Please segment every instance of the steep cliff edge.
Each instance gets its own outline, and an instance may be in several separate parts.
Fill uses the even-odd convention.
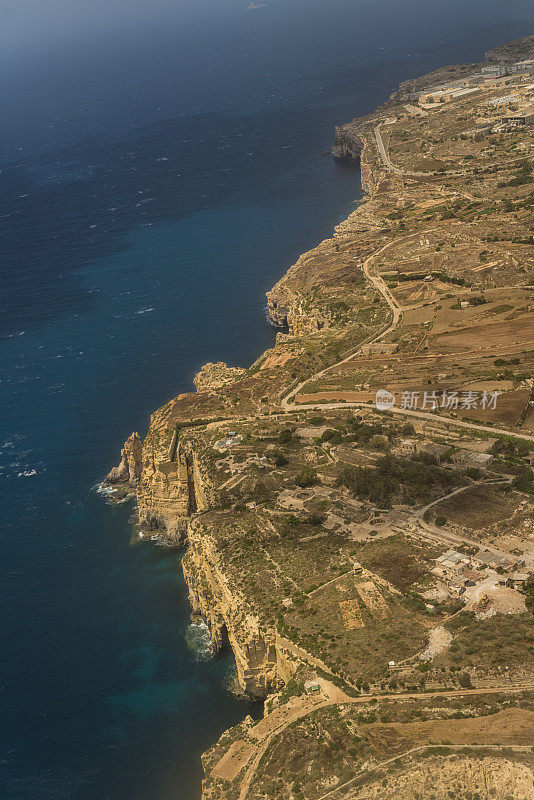
[[[512,63],[516,61],[530,59],[534,58],[534,35],[530,35],[511,42],[500,45],[486,52],[485,57],[486,62],[491,63]]]
[[[138,433],[134,432],[130,436],[125,443],[121,453],[121,460],[118,466],[112,468],[104,482],[108,484],[126,483],[133,487],[137,486],[142,473],[143,444]]]
[[[230,367],[224,362],[219,362],[213,363],[209,362],[203,366],[199,372],[194,376],[194,385],[198,391],[208,391],[220,388],[234,382],[242,376],[246,370],[242,368]]]
[[[447,391],[494,377],[488,355],[472,354],[487,337],[486,316],[480,321],[483,336],[472,336],[475,323],[463,306],[472,280],[478,295],[485,289],[483,314],[518,312],[506,318],[509,362],[527,364],[527,351],[517,356],[527,305],[525,276],[507,265],[513,251],[516,264],[527,264],[532,202],[530,179],[521,159],[511,182],[509,144],[505,135],[481,150],[470,135],[479,117],[479,96],[470,94],[434,114],[417,114],[402,104],[408,99],[400,91],[376,113],[335,130],[334,157],[359,162],[365,197],[331,237],[301,256],[266,296],[272,323],[286,330],[248,369],[233,369],[222,362],[206,365],[195,378],[196,392],[179,395],[153,414],[143,445],[136,433],[129,438],[107,482],[136,490],[141,529],[162,534],[170,544],[189,544],[182,563],[192,609],[208,624],[215,646],[230,645],[235,655],[238,683],[247,694],[260,698],[287,685],[266,704],[266,715],[249,739],[248,724],[238,734],[244,741],[225,738],[207,774],[203,796],[232,799],[266,773],[269,783],[253,798],[321,797],[332,782],[331,742],[340,750],[333,717],[325,720],[326,769],[317,777],[315,749],[310,748],[310,764],[303,767],[308,741],[317,739],[315,727],[294,738],[296,760],[286,758],[285,740],[270,772],[262,759],[262,736],[286,730],[288,710],[312,708],[313,700],[331,703],[357,699],[358,716],[346,734],[352,748],[364,694],[402,693],[403,685],[446,691],[451,685],[464,687],[452,653],[442,652],[422,675],[421,654],[428,651],[428,632],[454,615],[458,648],[476,637],[482,656],[461,662],[474,686],[506,687],[499,663],[526,663],[526,650],[502,656],[511,639],[505,619],[481,620],[458,616],[458,595],[452,591],[438,602],[420,589],[433,585],[437,562],[451,542],[436,535],[427,540],[409,517],[410,506],[455,496],[449,489],[468,480],[465,470],[444,464],[422,467],[418,461],[394,455],[407,433],[443,446],[451,427],[405,425],[373,411],[370,389],[413,386]],[[301,780],[318,783],[311,793],[288,776],[288,793],[270,781],[285,763],[298,765]],[[432,73],[432,81],[468,75],[475,65],[460,65]],[[516,597],[514,629],[528,626],[523,597]],[[421,152],[438,143],[431,169]],[[525,152],[530,131],[513,130]],[[455,363],[441,366],[451,350]],[[403,665],[401,680],[390,666]],[[354,765],[353,752],[341,771]],[[503,555],[511,571],[518,565]],[[380,129],[387,157],[380,149]]]
[[[366,131],[352,123],[336,129],[336,136],[333,150],[334,156],[339,159],[359,161],[361,186],[365,194],[358,206],[335,230],[333,238],[325,240],[311,250],[301,255],[297,261],[267,294],[267,310],[272,324],[279,327],[286,327],[290,335],[302,337],[306,335],[339,328],[357,321],[348,309],[357,313],[367,302],[361,291],[364,280],[361,270],[361,259],[357,256],[346,254],[347,246],[358,242],[363,256],[366,252],[369,234],[374,237],[383,227],[383,219],[373,198],[376,193],[385,187],[387,178],[374,157],[370,128]]]
[[[334,158],[338,160],[344,160],[355,161],[359,160],[364,146],[364,143],[356,126],[352,122],[341,126],[336,126],[332,151]]]
[[[274,407],[279,403],[280,393],[296,376],[303,377],[336,360],[339,347],[352,347],[383,323],[387,309],[373,288],[366,284],[361,265],[370,243],[382,230],[383,220],[372,198],[384,177],[372,156],[372,129],[350,124],[337,129],[334,153],[337,158],[360,158],[362,186],[367,196],[349,218],[337,227],[333,236],[302,255],[267,295],[268,315],[275,326],[285,328],[289,336],[278,336],[275,347],[263,354],[248,370],[228,366],[222,362],[206,364],[194,378],[196,393],[181,394],[152,414],[147,435],[143,444],[136,433],[125,444],[120,465],[109,473],[106,483],[136,488],[139,524],[143,530],[164,535],[174,544],[185,540],[186,519],[193,513],[213,507],[217,496],[203,476],[202,462],[193,443],[181,433],[202,422],[261,412],[270,402]],[[355,237],[361,237],[361,258],[346,253],[348,244],[353,248]]]
[[[228,571],[224,567],[216,541],[211,534],[210,521],[198,517],[188,524],[188,550],[182,561],[183,572],[189,591],[189,599],[193,612],[199,614],[209,627],[213,643],[219,648],[228,641],[235,656],[237,669],[237,679],[242,690],[252,697],[264,697],[287,681],[295,669],[280,643],[275,629],[263,625],[251,609],[249,600],[238,586],[232,584]]]
[[[142,446],[139,437],[133,434],[125,445],[120,467],[111,473],[109,481],[130,482],[136,488],[139,526],[143,532],[162,535],[171,544],[189,543],[182,564],[193,612],[199,614],[208,625],[216,647],[228,642],[236,657],[238,682],[245,693],[262,698],[288,681],[306,654],[279,634],[273,622],[262,618],[261,609],[230,576],[231,570],[221,563],[221,550],[210,528],[220,522],[208,512],[220,507],[219,488],[229,481],[213,480],[213,464],[202,438],[208,426],[217,426],[216,420],[250,411],[242,399],[257,394],[261,410],[266,408],[265,402],[291,381],[293,365],[309,363],[310,373],[321,366],[316,353],[333,361],[338,348],[343,346],[345,331],[360,340],[382,324],[384,312],[374,290],[366,284],[359,259],[343,254],[348,242],[363,233],[362,257],[367,248],[366,236],[374,236],[383,225],[370,196],[336,230],[334,235],[300,257],[268,296],[269,315],[274,324],[286,327],[290,336],[284,336],[248,370],[232,368],[221,362],[205,365],[195,378],[196,393],[180,395],[152,414],[149,429]],[[349,133],[337,133],[338,151],[355,158],[361,154],[361,173],[371,177],[363,184],[369,192],[374,191],[374,166],[367,157],[369,147],[348,125]],[[351,314],[357,316],[363,308],[366,317],[353,330]],[[224,424],[216,437],[226,436]],[[335,348],[328,357],[328,346]]]

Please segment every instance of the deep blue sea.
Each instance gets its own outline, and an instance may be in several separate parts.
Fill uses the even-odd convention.
[[[200,754],[226,728],[259,709],[234,698],[227,688],[233,665],[231,653],[205,659],[188,646],[189,609],[177,551],[130,543],[132,506],[108,507],[94,488],[119,457],[120,446],[132,430],[146,431],[149,412],[192,384],[193,373],[208,359],[246,366],[274,339],[264,315],[265,293],[301,253],[325,237],[361,197],[358,172],[321,154],[330,147],[334,125],[369,111],[387,97],[398,81],[447,63],[479,60],[492,45],[533,31],[534,10],[529,0],[272,0],[251,11],[246,0],[145,0],[9,2],[0,37],[0,273],[0,409],[1,553],[1,799],[10,800],[199,800],[201,775]]]

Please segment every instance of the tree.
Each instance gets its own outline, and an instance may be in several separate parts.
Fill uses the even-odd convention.
[[[459,683],[462,688],[472,688],[471,680],[469,674],[466,672],[464,672],[459,675],[458,680]]]
[[[290,428],[285,428],[280,432],[279,437],[279,441],[283,444],[290,444],[293,440],[294,433],[294,429]]]
[[[326,429],[322,434],[320,438],[322,442],[328,441],[334,444],[338,444],[342,442],[342,438],[341,434],[337,431],[333,429]]]
[[[534,493],[534,473],[532,469],[527,467],[521,470],[520,474],[515,477],[512,482],[513,487],[521,491],[529,493]]]
[[[316,471],[311,467],[304,467],[298,474],[295,480],[296,484],[302,488],[306,488],[316,484],[318,482],[317,475]]]
[[[281,451],[276,450],[273,454],[275,466],[279,468],[284,466],[288,464],[289,462],[285,455]]]

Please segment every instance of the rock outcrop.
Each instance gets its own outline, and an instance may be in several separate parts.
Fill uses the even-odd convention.
[[[485,53],[485,61],[488,63],[501,63],[499,64],[513,63],[516,61],[530,59],[534,58],[534,35],[530,35],[511,42],[500,45],[490,50]]]
[[[235,654],[238,682],[242,690],[252,697],[263,698],[270,692],[280,688],[291,676],[295,669],[292,656],[274,629],[266,628],[250,609],[248,602],[237,587],[230,585],[228,575],[221,562],[221,557],[208,527],[198,518],[192,520],[188,526],[188,550],[182,561],[183,572],[189,591],[189,599],[194,613],[198,614],[208,625],[214,645],[219,648],[227,642]]]
[[[130,436],[125,443],[121,453],[121,460],[118,466],[114,467],[105,479],[105,483],[109,484],[126,483],[133,487],[137,485],[141,476],[142,469],[143,445],[138,433],[134,432]]]
[[[284,288],[279,284],[276,288],[267,294],[268,303],[267,308],[270,320],[277,327],[286,327],[290,334],[295,336],[318,332],[329,322],[327,317],[305,308],[304,298]]]
[[[332,152],[335,159],[340,160],[359,161],[363,147],[363,141],[352,123],[336,127]]]
[[[182,542],[184,535],[184,522],[190,510],[190,497],[188,464],[184,453],[178,447],[172,457],[160,458],[152,451],[145,449],[142,474],[137,490],[138,516],[141,527],[146,530],[163,533],[171,540],[177,543]]]
[[[276,298],[270,298],[268,292],[268,304],[267,309],[270,322],[274,327],[283,328],[288,328],[288,315],[290,310],[289,307],[283,304]]]
[[[205,511],[216,503],[216,494],[210,483],[206,469],[191,437],[181,437],[179,427],[170,430],[167,424],[168,406],[152,414],[149,431],[143,445],[142,467],[137,489],[138,520],[142,530],[162,533],[172,544],[181,544],[185,541],[188,517],[198,511]]]
[[[230,367],[224,362],[219,362],[213,363],[209,362],[203,366],[199,372],[194,377],[194,384],[198,391],[213,391],[236,381],[245,373],[245,369],[236,367]]]

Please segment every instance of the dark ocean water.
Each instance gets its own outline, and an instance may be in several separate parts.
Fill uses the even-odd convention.
[[[294,0],[248,11],[244,0],[134,4],[135,15],[115,0],[103,6],[116,10],[106,30],[83,16],[83,28],[49,29],[35,41],[3,50],[0,60],[3,124],[0,133],[0,214],[2,289],[0,296],[0,449],[2,574],[0,592],[2,640],[0,797],[10,800],[199,800],[201,752],[226,728],[257,709],[233,698],[226,688],[233,666],[231,653],[204,659],[188,646],[189,612],[178,552],[130,544],[130,506],[110,508],[92,488],[118,459],[121,444],[133,429],[145,432],[149,413],[179,391],[191,389],[194,372],[209,359],[247,366],[274,338],[264,316],[265,293],[299,254],[324,238],[360,197],[358,171],[320,155],[330,144],[334,124],[371,110],[402,80],[446,63],[478,60],[489,46],[531,32],[534,15],[531,2],[395,0]]]

